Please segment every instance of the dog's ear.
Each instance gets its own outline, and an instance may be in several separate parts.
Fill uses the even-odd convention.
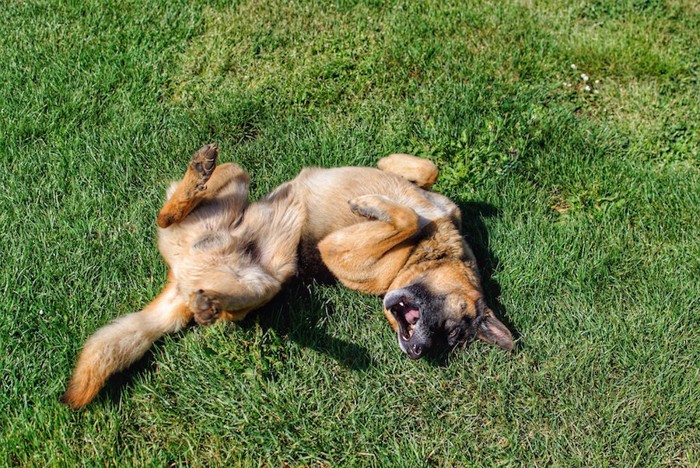
[[[477,328],[476,333],[478,338],[488,343],[495,344],[507,351],[512,351],[514,344],[512,334],[505,325],[496,318],[492,310],[485,305],[481,299],[477,304],[479,314],[477,318]]]

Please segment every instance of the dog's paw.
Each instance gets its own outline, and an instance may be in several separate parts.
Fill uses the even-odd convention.
[[[202,147],[197,152],[193,154],[190,164],[190,169],[198,176],[199,180],[197,184],[197,190],[204,190],[206,182],[209,180],[216,166],[216,162],[218,155],[218,148],[216,144],[210,144]]]
[[[201,289],[192,295],[190,302],[195,321],[200,325],[207,326],[216,322],[220,317],[222,312],[220,304],[215,300],[205,294],[204,290]]]
[[[385,207],[390,201],[383,196],[379,195],[364,195],[348,201],[350,208],[354,213],[367,218],[388,222],[389,220],[389,215],[385,209]]]

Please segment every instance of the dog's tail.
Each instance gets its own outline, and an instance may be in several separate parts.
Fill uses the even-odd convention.
[[[76,409],[89,403],[97,394],[111,375],[125,369],[142,357],[155,341],[166,333],[173,333],[183,328],[190,320],[192,316],[185,302],[178,293],[175,284],[170,283],[156,299],[140,312],[128,314],[119,318],[95,332],[86,342],[81,352],[66,392],[60,400]]]

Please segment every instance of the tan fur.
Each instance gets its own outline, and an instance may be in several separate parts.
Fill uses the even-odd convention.
[[[427,191],[437,179],[437,168],[431,162],[412,156],[395,154],[380,160],[379,169],[352,167],[329,169],[307,169],[264,199],[248,205],[248,174],[232,163],[214,167],[218,149],[210,144],[195,153],[183,179],[172,186],[158,218],[159,249],[170,268],[170,283],[161,295],[141,312],[127,315],[100,329],[85,343],[63,400],[76,409],[92,400],[109,376],[136,361],[160,335],[181,329],[192,317],[203,326],[219,320],[238,320],[271,300],[299,269],[298,251],[302,265],[324,265],[340,282],[353,289],[377,295],[387,294],[386,301],[400,293],[411,298],[411,288],[422,287],[440,299],[441,309],[438,314],[441,326],[451,326],[472,320],[476,335],[510,350],[513,338],[484,303],[480,280],[473,254],[459,233],[460,215],[457,205],[442,195]],[[399,344],[411,357],[422,356],[422,350],[408,349],[395,314],[385,306],[384,312],[392,327],[399,332]]]
[[[478,337],[507,349],[512,349],[512,336],[485,304],[479,273],[473,253],[458,231],[461,220],[458,207],[445,196],[425,190],[437,179],[437,168],[429,161],[409,155],[395,154],[380,160],[380,169],[357,167],[325,169],[311,168],[303,170],[296,178],[283,186],[289,197],[276,208],[297,219],[299,228],[299,249],[302,263],[322,263],[337,279],[350,288],[368,293],[381,295],[420,283],[436,295],[445,297],[442,319],[449,324],[472,320]],[[227,298],[219,293],[205,293],[204,307],[195,311],[195,317],[221,314],[206,309],[210,297],[214,299],[214,309],[231,305],[243,309],[242,297],[251,304],[246,310],[258,307],[270,299],[270,295],[260,295],[260,302],[231,289],[234,296]],[[270,215],[265,236],[279,237],[292,223],[281,225]],[[274,252],[274,258],[288,265],[296,262],[296,251],[280,249]],[[248,235],[254,238],[262,235],[245,216],[243,225],[249,224]],[[385,311],[393,328],[397,328],[396,321]]]
[[[438,168],[429,160],[405,154],[393,154],[379,160],[377,164],[378,168],[383,171],[396,173],[423,189],[429,190],[436,181],[438,176]]]
[[[170,186],[166,202],[158,218],[158,224],[171,227],[159,229],[158,248],[170,267],[169,284],[162,293],[141,312],[123,316],[95,332],[84,345],[62,400],[74,408],[84,406],[95,397],[109,376],[124,369],[143,356],[153,342],[164,334],[178,331],[194,318],[198,323],[206,325],[218,320],[239,320],[274,297],[285,282],[296,273],[296,255],[301,226],[304,221],[303,211],[290,190],[281,190],[264,200],[248,205],[248,175],[235,164],[224,164],[215,168],[201,168],[203,159],[215,162],[218,150],[214,145],[208,145],[196,152],[183,180]]]
[[[174,284],[170,283],[156,299],[140,312],[126,315],[101,328],[88,339],[81,352],[66,392],[61,399],[74,408],[83,406],[91,401],[102,387],[111,374],[125,369],[143,356],[153,343],[164,334],[177,332],[191,320],[192,314],[178,293]]]

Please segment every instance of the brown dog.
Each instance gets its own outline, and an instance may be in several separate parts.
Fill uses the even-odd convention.
[[[459,233],[460,212],[454,203],[442,195],[428,191],[437,178],[438,170],[430,161],[407,155],[392,155],[379,161],[379,169],[356,167],[328,169],[306,169],[262,200],[248,205],[248,175],[233,163],[216,166],[217,148],[209,144],[195,153],[183,180],[173,185],[158,218],[160,251],[170,267],[169,283],[161,294],[141,312],[129,314],[103,327],[87,340],[62,400],[75,408],[90,403],[110,375],[131,365],[163,334],[179,330],[193,318],[200,324],[210,324],[217,320],[239,320],[274,297],[299,268],[308,273],[327,269],[346,286],[359,291],[384,296],[384,313],[397,333],[399,347],[412,359],[422,357],[429,349],[441,345],[452,346],[476,336],[510,351],[513,347],[512,335],[486,305],[474,256]]]

